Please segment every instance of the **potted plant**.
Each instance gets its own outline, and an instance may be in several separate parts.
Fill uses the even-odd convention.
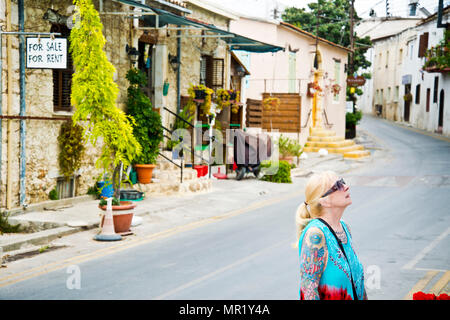
[[[319,85],[317,81],[312,82],[308,83],[307,90],[307,96],[311,98],[313,98],[315,93],[321,93],[323,91],[321,87]]]
[[[333,84],[331,87],[331,91],[334,96],[338,95],[341,89],[341,86],[338,84]]]
[[[362,117],[362,112],[359,110],[353,113],[351,112],[347,112],[346,115],[346,123],[345,138],[348,139],[353,139],[356,135],[356,125],[358,124]]]
[[[133,163],[136,170],[139,182],[145,184],[151,183],[152,173],[155,166],[156,160],[159,153],[159,145],[163,139],[163,132],[161,120],[161,116],[157,112],[153,110],[150,99],[144,93],[141,88],[147,84],[147,80],[145,74],[136,68],[132,68],[127,73],[126,77],[130,84],[127,93],[127,111],[128,115],[132,116],[136,124],[133,129],[133,133],[142,148],[142,153],[134,159]]]
[[[270,96],[263,100],[263,106],[265,110],[272,111],[278,111],[279,107],[280,107],[281,101],[278,97],[274,97]]]
[[[284,135],[280,135],[280,137],[278,141],[278,146],[279,150],[280,160],[287,161],[291,166],[293,163],[293,158],[297,156],[297,163],[298,163],[300,155],[301,155],[303,151],[301,145],[295,140],[290,139],[287,137],[282,136]]]
[[[216,109],[220,111],[224,109],[223,108],[230,106],[231,102],[230,100],[231,100],[230,90],[220,89],[219,88],[216,92],[216,97],[215,101],[217,105]]]
[[[212,95],[214,92],[213,90],[203,85],[192,85],[192,83],[188,90],[189,98],[190,102],[187,103],[191,106],[195,108],[194,100],[198,100],[198,102],[202,102],[200,106],[203,114],[207,116],[212,114],[211,113],[211,107]]]
[[[234,99],[235,100],[231,99],[231,95],[230,97],[231,105],[231,111],[236,114],[239,112],[240,104],[240,91],[236,91],[231,93],[231,94],[235,95]],[[234,104],[233,102],[234,101]]]
[[[450,72],[450,30],[446,30],[444,33],[444,38],[440,41],[438,45],[432,47],[426,51],[425,56],[425,62],[423,66],[423,69],[428,72],[438,72],[445,73]]]
[[[112,203],[113,218],[114,228],[115,232],[119,234],[124,234],[129,232],[134,214],[134,209],[137,205],[131,201],[121,201],[114,197],[113,196]],[[105,199],[101,199],[99,204],[99,208],[105,212],[107,208],[107,203]],[[106,215],[102,215],[100,223],[100,226],[103,227],[104,220]]]
[[[403,98],[405,102],[408,102],[412,101],[412,97],[413,98],[411,93],[408,93],[404,95]]]
[[[103,27],[98,13],[91,0],[75,0],[74,4],[77,9],[74,17],[75,25],[70,34],[70,50],[73,60],[75,72],[72,78],[72,86],[71,101],[75,111],[72,117],[73,122],[83,126],[83,135],[95,148],[98,144],[100,148],[100,155],[95,163],[98,168],[102,168],[105,173],[114,178],[114,174],[128,167],[137,156],[141,154],[142,148],[133,134],[134,119],[117,107],[116,103],[119,89],[113,78],[116,69],[107,59],[106,54],[103,49],[106,41],[102,33]],[[113,180],[116,197],[120,200],[120,179]]]

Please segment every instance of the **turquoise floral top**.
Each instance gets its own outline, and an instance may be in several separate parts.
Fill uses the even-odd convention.
[[[328,251],[328,258],[325,269],[320,278],[318,290],[319,296],[321,300],[354,300],[350,272],[353,277],[357,295],[359,300],[363,300],[364,294],[364,276],[363,267],[358,258],[352,245],[352,239],[345,223],[341,220],[342,225],[347,237],[347,243],[343,245],[346,254],[349,261],[348,263],[340,248],[336,239],[327,226],[318,219],[314,219],[306,226],[301,235],[299,241],[299,249],[300,259],[302,259],[301,250],[304,236],[307,230],[312,227],[317,227],[324,233]],[[300,287],[299,293],[302,300],[303,300],[302,288]],[[300,266],[303,267],[302,261],[300,261]]]

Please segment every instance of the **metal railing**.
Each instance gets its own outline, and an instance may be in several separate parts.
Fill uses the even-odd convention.
[[[191,139],[191,146],[190,150],[183,148],[180,151],[180,155],[181,163],[180,165],[174,162],[173,159],[170,159],[163,154],[159,153],[161,156],[179,168],[180,168],[181,173],[180,174],[180,181],[182,184],[183,180],[183,166],[184,152],[189,152],[191,156],[199,158],[209,164],[211,160],[207,160],[205,159],[200,155],[196,154],[194,147],[194,146]],[[173,112],[166,107],[163,107],[163,109],[171,114],[192,128],[196,127],[191,123],[179,115]],[[162,127],[163,129],[171,135],[176,130],[171,130],[163,126]],[[166,135],[163,136],[169,140],[172,140],[172,138]],[[180,136],[179,140],[181,143],[182,139]],[[211,139],[210,142],[211,144]]]

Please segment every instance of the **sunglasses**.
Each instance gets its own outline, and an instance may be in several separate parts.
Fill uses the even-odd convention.
[[[322,195],[322,198],[327,196],[332,193],[339,190],[344,190],[345,185],[345,181],[341,178],[342,179],[337,180],[334,184],[327,192]]]

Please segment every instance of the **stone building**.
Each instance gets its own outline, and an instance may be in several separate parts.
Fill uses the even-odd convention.
[[[114,80],[120,89],[116,105],[125,111],[128,82],[125,77],[127,72],[133,65],[131,53],[140,52],[135,65],[148,74],[148,86],[145,90],[162,117],[164,127],[169,128],[175,119],[167,110],[177,113],[182,107],[182,97],[187,95],[189,84],[205,83],[215,88],[230,88],[232,57],[230,50],[238,43],[251,43],[249,47],[241,46],[240,50],[281,50],[282,48],[265,44],[228,32],[230,20],[237,18],[222,10],[204,4],[198,0],[184,1],[166,0],[91,0],[100,14],[106,44],[104,49],[108,59],[116,69]],[[58,137],[62,123],[71,118],[73,111],[70,102],[71,75],[73,70],[69,53],[67,69],[27,68],[20,61],[19,36],[2,34],[2,72],[0,118],[1,123],[0,150],[0,209],[10,209],[48,200],[50,191],[55,188],[66,197],[85,195],[89,187],[94,185],[101,173],[94,165],[99,153],[96,147],[88,145],[80,169],[71,181],[62,179],[58,163]],[[71,0],[18,0],[0,0],[0,23],[5,31],[18,31],[46,33],[53,32],[61,33],[61,37],[67,38],[70,33],[70,18],[75,9]],[[205,72],[214,74],[214,78],[205,79]]]

